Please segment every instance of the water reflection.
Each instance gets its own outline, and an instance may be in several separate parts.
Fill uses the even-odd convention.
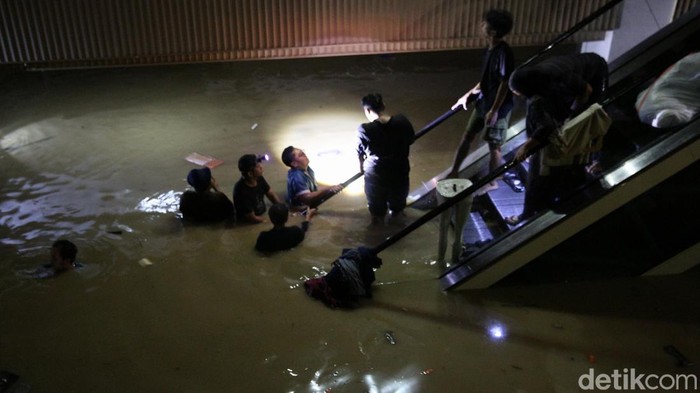
[[[378,372],[365,374],[358,376],[346,367],[335,367],[329,370],[322,368],[315,371],[308,384],[308,388],[299,390],[291,389],[290,392],[322,392],[343,391],[355,384],[362,384],[358,389],[353,388],[349,391],[359,391],[371,393],[408,393],[420,391],[420,377],[431,374],[414,366],[409,366],[393,375],[384,375]],[[300,374],[291,369],[286,369],[284,373],[297,378]]]
[[[98,222],[98,217],[123,214],[134,209],[129,207],[128,190],[119,190],[113,191],[106,189],[100,181],[65,174],[43,173],[32,178],[26,177],[15,177],[8,180],[4,187],[6,191],[3,199],[0,203],[0,227],[5,228],[0,243],[6,245],[20,246],[27,243],[27,247],[19,247],[22,252],[38,245],[29,243],[38,239],[55,239],[63,237],[79,238],[98,237],[98,233],[108,232],[114,234],[120,231],[127,231],[126,227],[114,228]],[[175,192],[171,198],[161,198],[160,206],[166,206],[166,202],[174,198]]]
[[[489,335],[493,340],[498,341],[505,339],[506,335],[506,331],[505,326],[497,322],[493,323],[488,326],[487,331]]]
[[[408,367],[393,376],[377,376],[370,374],[365,375],[363,378],[368,392],[375,393],[407,393],[419,391],[418,376],[420,375],[420,371],[414,367]]]
[[[49,135],[45,132],[46,125],[35,123],[17,129],[4,135],[0,141],[0,148],[11,153],[23,148],[52,139],[54,137]]]
[[[136,207],[136,210],[144,212],[155,213],[175,213],[179,214],[179,203],[181,194],[183,193],[172,190],[164,193],[156,193],[141,200]]]

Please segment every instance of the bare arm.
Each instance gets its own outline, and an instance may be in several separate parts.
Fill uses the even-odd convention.
[[[490,126],[494,124],[498,119],[498,112],[506,97],[509,90],[507,81],[503,80],[500,83],[492,106],[485,116],[485,123]]]
[[[210,188],[215,191],[217,192],[221,192],[219,188],[219,186],[217,181],[212,175],[210,182]]]
[[[538,140],[530,137],[526,141],[517,151],[514,158],[517,162],[521,162],[525,160],[530,152],[540,144]]]
[[[263,216],[256,216],[254,212],[250,211],[246,216],[245,214],[245,220],[248,222],[253,223],[255,224],[264,222],[265,220]]]
[[[319,204],[321,200],[331,195],[335,194],[339,192],[343,189],[342,185],[338,184],[333,186],[319,186],[317,191],[309,192],[298,195],[298,200],[303,204],[311,207],[315,207]]]
[[[283,202],[279,196],[271,189],[266,193],[266,196],[271,202],[275,204],[279,203],[283,203]]]

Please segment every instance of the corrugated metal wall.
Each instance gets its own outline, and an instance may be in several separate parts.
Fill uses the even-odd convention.
[[[508,40],[513,45],[542,45],[605,4],[607,0],[371,0],[0,0],[0,64],[28,64],[35,67],[50,66],[93,66],[217,61],[440,50],[482,47],[484,42],[479,35],[479,21],[484,11],[493,7],[509,8],[517,22]],[[615,27],[618,19],[618,9],[597,20],[586,32],[578,34],[573,40],[599,39],[602,31]]]

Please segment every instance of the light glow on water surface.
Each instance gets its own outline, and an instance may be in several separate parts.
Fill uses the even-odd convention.
[[[179,203],[182,192],[173,190],[163,193],[157,193],[143,199],[139,203],[136,208],[138,210],[143,212],[160,213],[177,213],[179,210]]]
[[[310,161],[309,166],[315,171],[317,182],[325,184],[338,184],[347,180],[360,171],[360,165],[354,147],[357,127],[362,123],[367,121],[358,107],[358,111],[314,112],[300,114],[290,120],[287,127],[279,132],[273,151],[283,151],[287,146],[292,145],[303,150],[308,156]],[[362,194],[364,183],[362,177],[349,185],[343,192],[353,195]]]
[[[493,340],[498,341],[505,339],[507,335],[507,331],[504,325],[503,325],[499,323],[494,323],[490,325],[489,325],[487,329],[489,335]]]

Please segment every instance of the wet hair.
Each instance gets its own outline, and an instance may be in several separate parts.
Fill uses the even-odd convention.
[[[271,206],[268,213],[271,221],[275,226],[283,225],[287,222],[288,218],[289,211],[287,207],[284,203],[276,203]]]
[[[368,108],[374,112],[377,113],[384,111],[385,107],[381,94],[377,93],[372,93],[367,95],[362,98],[361,103],[364,108]]]
[[[255,168],[257,166],[258,160],[256,156],[252,154],[245,154],[239,158],[238,164],[238,168],[241,173],[244,177],[247,177],[248,172]]]
[[[293,154],[294,149],[295,151],[295,147],[291,146],[287,146],[283,151],[281,157],[282,161],[286,166],[291,167],[291,163],[292,163],[294,159]]]
[[[491,9],[485,12],[482,19],[488,24],[490,28],[496,32],[495,37],[498,38],[502,38],[506,35],[509,34],[512,29],[513,25],[513,19],[512,15],[509,11],[501,9]]]
[[[72,262],[74,262],[76,258],[78,251],[77,246],[73,243],[69,241],[64,239],[60,239],[53,243],[52,248],[57,249],[62,259],[66,259]]]

